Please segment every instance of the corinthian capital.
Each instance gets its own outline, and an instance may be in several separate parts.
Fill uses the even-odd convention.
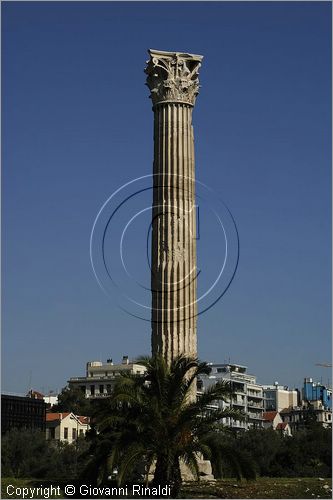
[[[149,49],[150,58],[147,64],[145,71],[147,75],[147,85],[151,92],[151,97],[154,106],[168,102],[175,103],[185,103],[194,106],[196,97],[199,92],[199,83],[198,74],[203,56],[176,52],[166,52]]]

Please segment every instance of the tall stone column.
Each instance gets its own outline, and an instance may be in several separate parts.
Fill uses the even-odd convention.
[[[152,353],[161,355],[170,363],[177,355],[197,356],[197,333],[196,318],[197,314],[196,225],[194,145],[192,119],[192,112],[199,89],[198,72],[201,64],[202,56],[173,52],[149,50],[150,59],[145,70],[153,104],[154,118],[154,165],[152,235],[151,287],[152,291]]]

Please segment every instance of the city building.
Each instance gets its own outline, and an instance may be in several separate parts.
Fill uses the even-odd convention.
[[[279,424],[283,422],[283,421],[279,412],[277,411],[269,411],[263,413],[263,420],[264,418],[263,427],[266,428],[271,428],[275,431],[278,425]]]
[[[26,396],[27,397],[34,399],[44,400],[44,395],[38,391],[31,389],[30,389]]]
[[[212,370],[209,375],[200,375],[197,382],[198,386],[198,396],[202,390],[204,390],[221,380],[231,381],[234,392],[234,396],[229,404],[218,402],[216,406],[223,407],[232,407],[241,411],[247,416],[245,420],[224,419],[225,424],[233,428],[241,430],[246,430],[250,428],[262,428],[264,420],[263,416],[264,408],[264,402],[263,389],[261,385],[257,384],[255,376],[247,373],[247,367],[241,365],[230,363],[217,364],[213,363],[208,363]]]
[[[52,440],[66,442],[70,444],[76,441],[78,437],[84,436],[89,429],[89,417],[83,416],[77,416],[72,413],[56,413],[48,412],[46,415],[46,440]]]
[[[43,399],[37,399],[25,396],[10,394],[1,394],[1,432],[3,434],[13,428],[24,428],[45,430],[45,425],[46,405]]]
[[[291,433],[291,428],[289,424],[285,422],[283,422],[281,415],[278,411],[267,411],[269,412],[264,412],[263,416],[264,420],[263,425],[265,429],[270,428],[281,433],[282,435],[287,436],[291,436],[292,432]]]
[[[292,433],[298,430],[303,428],[307,425],[312,421],[316,421],[322,425],[327,428],[332,428],[332,410],[325,408],[321,401],[317,401],[309,402],[303,401],[301,406],[290,408],[283,409],[280,413],[284,423],[288,423],[291,429]]]
[[[297,406],[298,402],[298,391],[289,389],[289,387],[280,385],[276,382],[272,385],[263,385],[264,400],[265,412],[274,411],[280,412],[282,409]]]
[[[47,408],[51,408],[54,406],[58,404],[58,395],[54,394],[55,393],[51,393],[49,394],[44,396],[43,398],[47,405]]]
[[[311,421],[317,421],[325,427],[332,427],[332,390],[320,383],[314,383],[312,378],[305,378],[303,387],[301,392],[297,390],[291,390],[286,386],[280,386],[277,382],[273,385],[269,386],[263,386],[265,399],[265,409],[267,413],[272,413],[272,410],[279,412],[286,430],[286,423],[290,428],[292,433],[304,427]],[[266,422],[265,427],[269,423]]]
[[[291,428],[289,424],[285,422],[284,422],[277,424],[276,431],[280,433],[281,433],[282,436],[291,436],[292,434]]]
[[[302,392],[302,397],[304,401],[312,402],[316,401],[320,401],[325,409],[332,409],[332,390],[321,383],[314,383],[312,378],[305,378],[303,387]]]
[[[92,361],[87,363],[86,368],[86,375],[81,377],[72,377],[68,382],[70,388],[78,387],[84,393],[87,398],[97,398],[108,397],[112,391],[117,378],[123,373],[144,374],[146,370],[144,366],[139,364],[134,361],[130,363],[128,356],[123,356],[122,363],[114,365],[112,359],[108,359],[106,363],[99,361]]]
[[[47,410],[58,403],[58,396],[51,391],[51,393],[47,395],[42,394],[38,391],[32,389],[28,392],[27,397],[34,399],[44,400],[47,405]]]

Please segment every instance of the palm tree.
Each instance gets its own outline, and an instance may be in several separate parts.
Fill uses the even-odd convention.
[[[139,464],[145,464],[146,481],[154,463],[155,467],[153,485],[171,486],[171,498],[177,498],[181,484],[181,461],[188,466],[195,478],[199,479],[200,474],[198,464],[199,457],[203,456],[210,459],[213,451],[218,464],[222,462],[217,459],[223,448],[218,446],[219,438],[223,436],[221,419],[228,417],[239,419],[245,418],[240,412],[230,408],[218,409],[212,404],[217,401],[229,401],[232,394],[230,383],[222,380],[204,392],[198,399],[193,401],[193,389],[197,376],[210,373],[210,366],[195,359],[183,356],[176,358],[169,367],[161,356],[141,358],[138,362],[146,367],[145,375],[124,374],[119,379],[112,394],[96,417],[99,441],[103,449],[96,452],[104,471],[102,478],[107,474],[106,470],[118,469],[118,482],[121,486]]]

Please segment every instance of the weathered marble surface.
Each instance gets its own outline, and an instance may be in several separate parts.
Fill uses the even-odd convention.
[[[195,178],[194,143],[192,120],[192,112],[199,89],[198,72],[201,64],[202,56],[173,52],[149,50],[150,57],[145,70],[153,104],[154,118],[154,167],[152,238],[152,352],[162,354],[168,362],[181,354],[196,356],[197,352],[197,296]]]

